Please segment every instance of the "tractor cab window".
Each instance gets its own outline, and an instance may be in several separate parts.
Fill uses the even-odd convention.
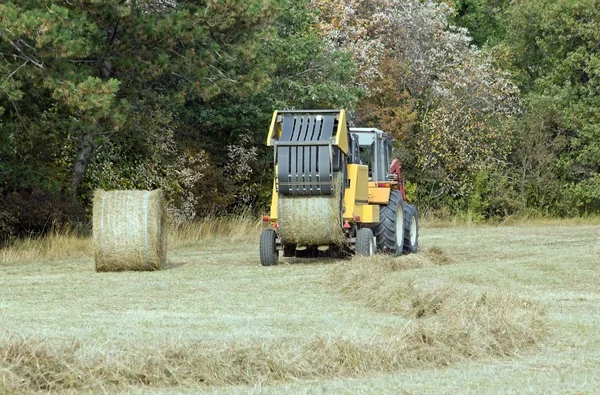
[[[368,176],[370,180],[372,179],[373,163],[373,159],[374,143],[370,145],[362,145],[359,147],[360,155],[360,163],[368,166]]]

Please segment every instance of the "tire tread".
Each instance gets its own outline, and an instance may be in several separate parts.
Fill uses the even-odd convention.
[[[396,190],[391,190],[388,204],[384,206],[380,206],[380,222],[375,226],[374,231],[376,238],[377,250],[384,252],[390,252],[399,255],[402,253],[402,247],[398,252],[396,234],[396,227],[397,209],[403,209],[403,199],[400,191]]]
[[[260,261],[261,265],[266,266],[270,266],[277,265],[279,256],[277,249],[276,242],[277,235],[274,229],[265,229],[261,232],[259,249],[260,251]]]

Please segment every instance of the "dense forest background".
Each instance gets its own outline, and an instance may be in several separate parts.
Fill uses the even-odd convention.
[[[289,108],[347,108],[355,125],[379,127],[397,138],[396,154],[403,164],[409,196],[423,212],[441,216],[461,215],[478,221],[515,215],[573,216],[600,212],[600,0],[458,0],[454,1],[382,0],[9,0],[0,3],[0,237],[13,237],[28,233],[42,233],[52,226],[87,222],[93,189],[163,188],[170,202],[170,215],[176,223],[211,213],[223,214],[250,208],[259,211],[267,204],[271,190],[272,157],[264,142],[272,110]]]

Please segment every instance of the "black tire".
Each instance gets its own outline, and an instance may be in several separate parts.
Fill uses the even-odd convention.
[[[380,222],[374,227],[374,233],[376,237],[377,247],[378,251],[386,253],[390,253],[396,255],[400,255],[403,253],[404,241],[404,204],[401,192],[397,190],[391,190],[388,204],[380,207]]]
[[[375,252],[374,236],[372,230],[368,228],[362,228],[357,231],[356,240],[356,254],[363,256],[373,256]]]
[[[404,254],[416,253],[418,248],[418,235],[419,231],[418,220],[418,214],[417,210],[415,206],[410,204],[406,204],[404,208],[404,248],[403,250]]]
[[[279,256],[276,243],[277,233],[272,229],[265,229],[261,232],[259,251],[260,249],[260,263],[264,266],[268,266],[277,265]]]

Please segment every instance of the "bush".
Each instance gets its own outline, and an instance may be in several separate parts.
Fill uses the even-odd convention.
[[[2,196],[3,206],[0,212],[0,240],[6,241],[11,238],[32,235],[44,235],[53,228],[59,228],[83,223],[85,219],[85,213],[82,207],[74,200],[63,194],[53,193],[40,189],[35,188],[31,190],[24,189],[6,193]]]

